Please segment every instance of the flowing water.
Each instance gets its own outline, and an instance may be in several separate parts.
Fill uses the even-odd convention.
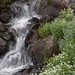
[[[22,69],[29,67],[31,65],[33,65],[32,60],[32,58],[27,54],[31,51],[26,50],[25,45],[25,39],[29,31],[27,27],[27,24],[29,24],[28,20],[32,18],[33,17],[38,17],[39,18],[38,14],[37,16],[34,10],[34,6],[36,2],[36,0],[35,1],[29,0],[30,5],[25,4],[27,3],[16,2],[12,4],[14,5],[11,5],[12,12],[13,10],[16,14],[17,13],[16,17],[12,17],[11,22],[9,24],[13,25],[11,27],[15,29],[17,33],[16,42],[15,46],[10,45],[9,50],[9,51],[4,57],[0,59],[0,75],[11,75],[15,73],[16,72],[17,72]]]

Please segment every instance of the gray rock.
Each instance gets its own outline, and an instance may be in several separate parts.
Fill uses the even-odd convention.
[[[2,25],[3,24],[0,20],[0,25]]]
[[[60,9],[56,8],[52,6],[49,6],[44,9],[44,13],[42,14],[47,15],[48,14],[54,17],[58,17],[59,15]]]
[[[16,30],[12,28],[8,28],[8,31],[11,35],[13,40],[15,40],[15,39],[17,35]]]
[[[0,20],[5,23],[8,23],[9,21],[9,17],[7,13],[2,14],[0,16]]]
[[[11,35],[7,32],[1,33],[0,31],[0,37],[1,37],[6,40],[9,41],[11,39]]]
[[[6,53],[6,44],[7,46],[6,41],[4,41],[1,37],[0,40],[0,54],[4,53],[5,51]]]
[[[32,46],[31,45],[31,49],[33,52],[36,62],[42,62],[42,60],[44,56],[45,52],[46,53],[51,57],[53,56],[53,53],[56,54],[60,53],[59,52],[59,46],[57,40],[52,36],[48,36],[48,37],[39,41],[34,42]]]
[[[37,0],[37,1],[34,8],[37,13],[39,14],[43,14],[44,12],[45,7],[49,4],[48,3],[47,1],[49,0]]]
[[[41,17],[39,21],[41,23],[51,22],[53,19],[54,18],[50,15],[45,15]]]
[[[0,32],[5,32],[7,29],[6,25],[0,25]]]
[[[38,14],[42,14],[41,15],[54,13],[54,15],[58,12],[62,11],[60,10],[66,8],[67,8],[67,6],[70,2],[70,0],[37,0],[36,4],[35,5],[35,10]],[[49,9],[49,10],[48,11],[48,9]]]

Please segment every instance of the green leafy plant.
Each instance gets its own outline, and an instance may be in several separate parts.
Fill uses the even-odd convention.
[[[64,53],[57,55],[59,56],[55,56],[49,59],[47,63],[47,70],[43,71],[45,72],[40,73],[40,75],[61,75],[59,74],[64,75],[73,75],[75,72],[75,64],[73,65],[70,64],[70,58],[68,56],[68,54],[67,54],[63,52]]]
[[[46,53],[45,52],[44,57],[42,61],[43,64],[47,64],[47,63],[50,58],[48,54]]]
[[[53,22],[52,20],[51,27],[50,26],[52,34],[56,39],[62,39],[64,35],[63,30],[65,27],[66,29],[66,22],[63,18],[63,20],[59,19],[57,19]]]
[[[74,16],[74,10],[72,10],[69,6],[67,10],[66,9],[62,10],[61,10],[60,14],[61,18],[66,20],[67,21],[72,21],[72,20]]]
[[[50,23],[48,23],[42,24],[41,22],[41,26],[40,24],[38,31],[41,37],[45,38],[50,35],[52,34],[51,31],[50,27]]]
[[[73,10],[69,7],[67,10],[66,12],[66,10],[62,10],[61,13],[61,19],[57,19],[53,22],[50,24],[50,27],[52,35],[58,39],[60,39],[59,46],[60,46],[61,54],[60,54],[57,56],[54,55],[52,58],[48,59],[45,54],[45,58],[43,59],[44,63],[47,63],[47,70],[43,71],[45,72],[40,73],[40,75],[75,75],[75,22],[74,15],[73,11],[70,10]],[[67,14],[71,15],[68,17]]]
[[[49,35],[50,35],[51,32],[52,34],[52,35],[58,39],[60,39],[59,45],[61,53],[62,54],[56,55],[58,56],[52,55],[54,56],[50,58],[46,56],[48,55],[46,54],[44,55],[43,64],[46,64],[47,62],[47,71],[46,69],[43,73],[43,71],[38,75],[75,75],[75,23],[74,14],[73,10],[69,7],[67,10],[66,12],[66,10],[62,10],[60,16],[61,14],[61,19],[57,19],[53,22],[51,23],[47,23],[40,26],[39,32],[41,37],[45,36],[46,37]],[[49,26],[47,29],[46,25]],[[48,31],[50,31],[50,33],[48,34]],[[47,36],[46,36],[46,32],[47,32]],[[45,28],[46,26],[46,30]]]
[[[50,23],[48,22],[48,23],[42,24],[40,26],[38,30],[41,37],[46,38],[47,36],[49,36],[49,35],[53,35],[56,39],[62,39],[63,37],[65,35],[63,34],[63,29],[66,28],[69,25],[70,21],[74,20],[74,11],[69,6],[67,10],[64,9],[64,10],[61,10],[60,15],[61,16],[61,19],[56,19],[54,22],[53,21]],[[69,22],[69,23],[68,22]],[[67,24],[66,23],[67,23]],[[68,24],[68,25],[67,25]]]

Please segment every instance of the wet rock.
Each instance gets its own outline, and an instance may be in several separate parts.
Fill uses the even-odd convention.
[[[26,73],[28,74],[23,74],[26,75],[34,75],[30,73]]]
[[[5,14],[1,14],[0,17],[0,21],[5,22],[3,23],[8,23],[9,21],[9,17],[7,13],[3,13]]]
[[[39,21],[41,23],[51,22],[53,19],[54,18],[50,15],[45,15],[41,17]]]
[[[7,29],[6,25],[0,25],[0,32],[5,32]]]
[[[30,72],[33,68],[35,66],[31,66],[30,68],[24,70],[23,75],[30,74]]]
[[[37,64],[38,70],[39,68],[42,69],[43,63],[39,63]]]
[[[29,33],[26,38],[25,43],[26,43],[25,45],[27,48],[27,46],[35,41],[37,41],[39,38],[38,29],[40,25],[39,23],[34,23],[36,24],[31,23],[33,24],[28,24],[29,29]]]
[[[14,73],[16,74],[12,74],[15,75],[22,75],[22,73]]]
[[[46,70],[47,69],[47,65],[44,65],[43,64],[42,69]]]
[[[38,29],[40,25],[41,24],[38,23],[34,24],[30,24],[29,26],[29,30],[34,29]]]
[[[0,38],[2,35],[3,34],[6,32],[0,32]]]
[[[27,35],[26,40],[29,40],[33,35],[33,33],[31,32]]]
[[[32,43],[38,40],[39,38],[39,34],[37,34],[39,33],[35,34],[30,38],[28,42],[31,43]]]
[[[25,40],[25,47],[28,47],[28,45],[32,44],[28,42],[29,40],[33,35],[33,33],[31,31],[27,36]]]
[[[15,39],[17,35],[16,30],[12,28],[8,28],[8,32],[10,33],[13,40],[15,40]]]
[[[37,23],[35,24],[30,28],[34,29],[38,29],[40,25],[41,24]]]
[[[33,30],[35,29],[30,29],[30,30],[33,34],[38,33],[38,29]]]
[[[29,68],[24,70],[24,73],[23,71],[22,75],[35,74],[39,74],[40,72],[39,68],[40,68],[44,65],[42,63],[38,63],[37,65],[32,66]]]
[[[3,24],[0,20],[0,25],[4,25]]]
[[[0,37],[1,37],[6,40],[9,41],[11,39],[11,35],[7,32],[3,32],[5,33],[0,33]]]
[[[28,34],[25,41],[25,47],[29,47],[27,46],[38,40],[39,39],[39,35],[38,32],[34,34],[32,32]]]
[[[29,22],[34,23],[38,23],[39,21],[39,19],[37,17],[33,17],[33,18],[29,20]]]
[[[0,40],[0,55],[6,52],[6,44],[7,46],[6,41],[4,41],[1,37]]]
[[[35,59],[36,62],[41,62],[45,53],[47,53],[51,58],[53,55],[53,53],[56,54],[60,53],[59,52],[59,47],[58,43],[54,37],[50,36],[46,38],[39,41],[34,42],[32,46],[31,45],[31,49],[33,52]]]
[[[34,74],[39,74],[40,72],[40,70],[38,69],[34,69],[30,72]]]
[[[36,33],[30,32],[27,36],[25,42],[25,47],[29,47],[27,46],[38,40],[40,36],[39,35],[37,30]]]

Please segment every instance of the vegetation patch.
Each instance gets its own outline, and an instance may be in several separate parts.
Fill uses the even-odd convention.
[[[53,35],[56,39],[60,40],[59,44],[60,48],[61,54],[60,54],[57,56],[54,55],[52,58],[47,57],[49,58],[47,58],[45,54],[44,56],[44,60],[43,58],[44,63],[47,63],[47,70],[44,70],[46,71],[40,73],[40,75],[75,75],[75,23],[74,12],[69,6],[67,10],[63,9],[65,10],[61,10],[60,14],[61,18],[59,19],[57,18],[53,23],[53,21],[50,23],[42,24],[44,25],[40,26],[38,30],[41,37],[45,38],[49,35]]]

